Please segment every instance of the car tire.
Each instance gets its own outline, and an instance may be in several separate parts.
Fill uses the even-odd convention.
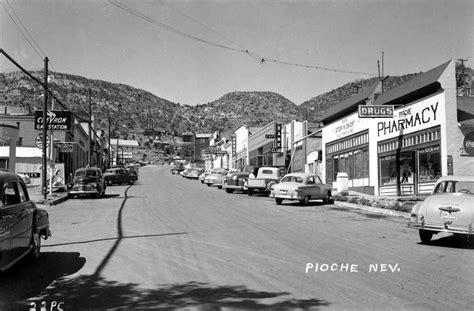
[[[307,195],[301,200],[300,201],[301,205],[305,205],[305,206],[309,204],[310,197],[311,196]]]
[[[248,196],[252,196],[253,194],[253,190],[251,189],[247,189],[247,192]]]
[[[216,187],[219,189],[222,189],[222,186],[220,185]]]
[[[283,201],[283,199],[279,198],[275,198],[275,201],[277,205],[281,205]]]
[[[426,230],[420,229],[419,231],[419,235],[422,243],[424,244],[428,244],[431,240],[434,233],[433,231]]]
[[[326,204],[334,204],[334,200],[332,198],[331,192],[328,192],[325,199],[323,199],[323,203]]]
[[[235,191],[232,189],[226,189],[226,192],[228,193],[232,193]]]

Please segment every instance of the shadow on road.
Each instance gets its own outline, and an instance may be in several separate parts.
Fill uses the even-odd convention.
[[[0,310],[3,310],[2,305],[9,304],[13,302],[21,300],[38,295],[48,287],[53,282],[64,276],[71,275],[77,272],[84,266],[86,259],[81,257],[79,253],[59,252],[42,252],[40,257],[37,261],[33,263],[23,260],[5,272],[0,274]]]
[[[438,238],[437,235],[433,235],[433,240],[429,243],[425,245],[431,246],[444,247],[449,248],[470,249],[474,249],[474,238],[472,238],[468,239],[467,236],[459,236],[451,235]],[[422,244],[421,242],[418,244]]]
[[[121,283],[105,280],[100,277],[88,276],[84,276],[69,280],[62,280],[47,289],[46,296],[42,297],[42,301],[61,301],[65,310],[76,310],[93,309],[100,310],[116,308],[120,310],[150,309],[155,310],[170,310],[180,308],[197,308],[207,310],[218,310],[218,308],[261,309],[315,308],[329,305],[327,301],[316,299],[302,299],[284,298],[290,294],[286,292],[272,292],[251,290],[244,286],[212,286],[206,283],[192,282],[181,284],[172,284],[160,285],[155,289],[141,289],[132,283]],[[274,300],[278,302],[269,303],[268,300]]]

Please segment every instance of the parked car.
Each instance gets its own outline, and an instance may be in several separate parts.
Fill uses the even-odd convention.
[[[234,170],[229,170],[226,175],[221,175],[217,177],[214,181],[213,187],[214,186],[215,186],[219,189],[223,189],[224,186],[225,188],[226,182],[226,178],[228,177],[235,172],[235,168]]]
[[[84,167],[76,170],[74,176],[73,182],[69,191],[69,196],[84,195],[92,195],[98,198],[104,195],[105,193],[106,186],[103,174],[101,169],[97,167]]]
[[[187,174],[186,178],[194,180],[195,179],[197,180],[199,177],[204,171],[204,169],[200,168],[195,168],[190,171],[189,174]]]
[[[204,182],[204,184],[207,184],[207,186],[213,186],[216,179],[221,176],[225,176],[229,170],[221,168],[216,168],[218,169],[213,169],[209,175],[205,177]]]
[[[238,168],[236,172],[229,176],[227,176],[225,183],[225,189],[227,193],[232,193],[237,190],[238,191],[244,191],[244,184],[246,181],[249,175],[255,168],[255,166],[242,166]]]
[[[105,171],[104,176],[105,184],[108,185],[118,184],[121,185],[125,183],[132,185],[136,180],[137,182],[138,178],[137,174],[132,171],[126,169],[120,168],[110,168]]]
[[[0,172],[0,188],[2,200],[2,205],[0,208],[0,271],[4,271],[12,266],[21,259],[28,256],[32,259],[36,259],[40,256],[41,238],[48,239],[51,235],[49,224],[49,217],[46,211],[37,207],[33,201],[31,201],[26,186],[21,177],[14,173]]]
[[[190,173],[192,169],[191,168],[187,168],[185,169],[179,173],[182,177],[186,177],[188,173],[189,174]]]
[[[474,210],[474,176],[448,176],[439,178],[436,183],[431,194],[422,202],[415,204],[412,209],[409,223],[409,227],[419,230],[419,235],[422,243],[429,243],[433,235],[442,232],[452,233],[459,236],[470,237],[474,234],[473,230]]]
[[[273,185],[278,183],[281,178],[281,172],[280,168],[276,167],[260,167],[257,171],[257,175],[252,178],[250,174],[247,183],[247,193],[250,197],[254,192],[260,192],[265,194],[269,194]]]
[[[185,169],[181,166],[176,166],[170,169],[170,173],[174,175],[175,174],[179,174]]]
[[[327,204],[334,204],[331,191],[331,186],[323,183],[318,175],[303,173],[291,173],[284,176],[279,183],[272,186],[270,197],[275,198],[275,200],[278,205],[282,204],[283,200],[298,200],[301,204],[306,205],[308,204],[310,200],[321,200]]]
[[[204,180],[206,176],[210,174],[212,170],[208,169],[206,169],[199,177],[200,182],[203,183],[204,183]]]

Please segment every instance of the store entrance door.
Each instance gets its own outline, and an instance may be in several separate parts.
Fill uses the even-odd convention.
[[[415,167],[414,163],[415,153],[413,150],[408,152],[403,152],[400,154],[399,163],[400,178],[399,183],[400,195],[410,195],[415,194]]]

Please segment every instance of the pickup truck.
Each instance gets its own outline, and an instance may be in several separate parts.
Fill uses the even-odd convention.
[[[247,181],[247,192],[249,196],[256,192],[262,192],[266,194],[270,193],[272,185],[279,183],[281,177],[281,173],[280,168],[276,167],[259,167],[256,178],[249,177]]]

